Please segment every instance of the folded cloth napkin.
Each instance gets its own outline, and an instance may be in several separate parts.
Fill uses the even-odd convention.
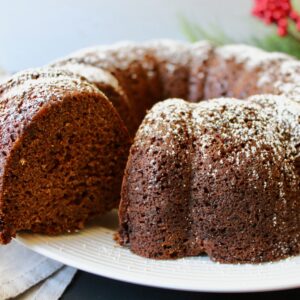
[[[31,300],[33,299],[44,300],[52,299],[51,300],[59,299],[62,294],[73,278],[77,270],[67,266],[38,254],[13,241],[8,246],[0,246],[0,300],[12,298]],[[0,83],[9,75],[0,69]]]
[[[6,246],[0,246],[0,299],[7,299],[15,297],[28,300],[35,299],[58,299],[62,294],[73,278],[76,272],[74,268],[63,266],[63,264],[47,258],[32,251],[14,241]]]

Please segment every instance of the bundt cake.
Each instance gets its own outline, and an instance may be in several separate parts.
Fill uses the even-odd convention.
[[[127,158],[130,142],[129,136],[124,124],[106,96],[80,76],[65,71],[48,68],[27,71],[14,75],[10,80],[0,85],[1,123],[0,184],[1,189],[0,212],[0,243],[8,243],[18,230],[27,230],[50,234],[55,234],[80,229],[89,217],[106,212],[117,206],[119,201],[119,193],[123,171]]]
[[[168,98],[181,98],[194,103],[172,100],[157,104],[143,122],[133,144],[124,179],[120,212],[120,244],[129,246],[135,253],[148,257],[171,258],[207,253],[215,260],[230,262],[258,261],[271,260],[297,253],[299,249],[299,144],[300,62],[284,54],[268,53],[255,48],[242,45],[216,47],[204,41],[193,44],[165,40],[140,43],[127,42],[85,49],[51,63],[42,69],[19,74],[0,86],[1,149],[0,199],[0,242],[5,243],[18,231],[24,229],[52,234],[75,230],[81,227],[90,216],[100,214],[116,206],[119,200],[120,186],[130,144],[147,111],[158,102]],[[221,96],[229,99],[207,101]]]
[[[119,210],[120,222],[120,242],[124,245],[130,244],[130,250],[145,257],[164,259],[198,255],[206,252],[212,259],[221,262],[258,262],[272,260],[299,253],[300,249],[300,170],[295,163],[298,152],[295,147],[300,144],[300,105],[282,97],[281,96],[254,97],[248,100],[238,100],[229,98],[205,101],[195,104],[176,99],[160,102],[148,113],[138,131],[130,154],[123,183],[122,198]]]

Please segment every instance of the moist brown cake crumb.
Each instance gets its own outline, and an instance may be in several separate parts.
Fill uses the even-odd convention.
[[[52,234],[72,231],[82,228],[88,218],[108,211],[118,205],[121,180],[129,146],[129,137],[123,123],[106,97],[95,87],[80,77],[69,72],[49,68],[19,73],[0,86],[1,110],[0,120],[1,124],[0,183],[1,189],[0,212],[0,243],[8,243],[17,231],[24,230]]]

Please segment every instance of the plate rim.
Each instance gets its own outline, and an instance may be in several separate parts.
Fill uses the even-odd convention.
[[[125,277],[122,272],[108,272],[106,267],[97,272],[95,269],[89,267],[90,265],[83,262],[82,258],[80,258],[76,261],[73,260],[68,253],[61,255],[49,249],[32,244],[25,238],[19,235],[13,240],[36,252],[49,258],[60,262],[64,264],[89,273],[118,281],[150,287],[168,289],[181,291],[198,292],[223,293],[248,293],[261,292],[276,291],[290,289],[300,288],[300,278],[295,277],[294,281],[289,278],[289,282],[284,282],[281,284],[270,282],[262,284],[252,283],[250,287],[241,284],[239,288],[234,288],[230,285],[227,289],[224,285],[219,286],[218,284],[211,286],[205,287],[201,284],[199,287],[193,286],[186,287],[179,285],[176,286],[170,283],[154,280],[147,280],[143,277],[135,276],[133,272],[128,272]]]

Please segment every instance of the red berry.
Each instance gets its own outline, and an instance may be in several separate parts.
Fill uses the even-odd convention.
[[[286,18],[282,19],[281,18],[278,22],[278,26],[283,27],[287,27],[288,23]]]
[[[287,33],[287,29],[284,27],[278,27],[277,30],[279,36],[285,36]]]
[[[289,19],[296,23],[297,28],[300,32],[300,15],[292,9],[291,0],[254,0],[254,6],[252,10],[252,14],[263,21],[267,24],[273,24],[277,25],[279,36],[283,36],[287,34],[287,28]]]
[[[295,21],[298,19],[298,16],[296,12],[295,11],[291,11],[289,16],[290,16],[291,19]]]

